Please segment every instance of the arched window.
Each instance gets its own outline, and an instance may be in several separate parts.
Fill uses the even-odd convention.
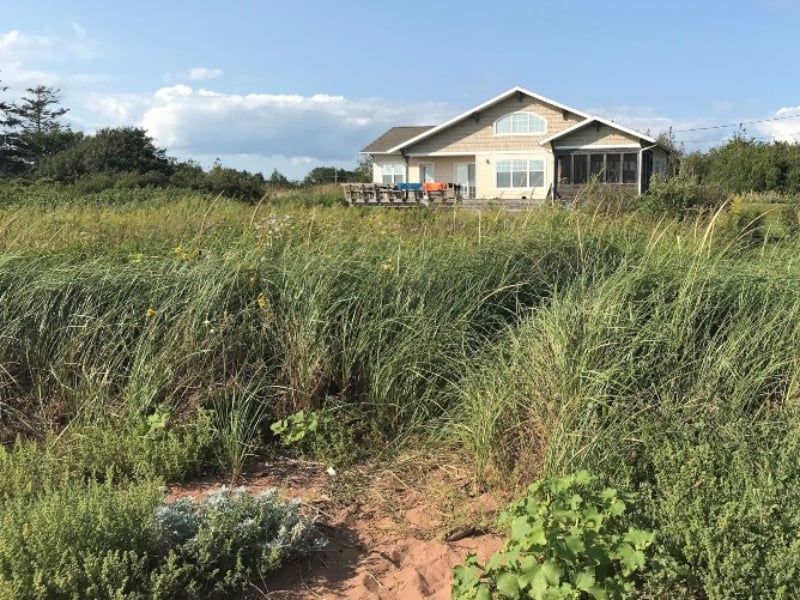
[[[535,113],[527,112],[516,112],[504,116],[495,121],[494,128],[496,135],[541,135],[546,133],[547,125],[546,120]]]

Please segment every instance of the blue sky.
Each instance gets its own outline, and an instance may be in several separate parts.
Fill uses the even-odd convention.
[[[800,79],[796,75],[800,0],[735,0],[725,3],[694,1],[629,3],[564,0],[560,2],[466,0],[385,2],[356,0],[226,1],[101,2],[32,0],[5,4],[0,25],[0,79],[17,98],[29,86],[42,83],[59,87],[73,128],[91,130],[104,126],[141,125],[172,155],[195,158],[206,165],[219,156],[225,164],[270,173],[274,167],[293,178],[320,164],[354,166],[358,150],[393,124],[437,124],[517,84],[571,106],[655,133],[672,126],[689,151],[723,141],[735,128],[683,130],[778,117],[791,117],[747,126],[747,133],[765,139],[800,140]]]

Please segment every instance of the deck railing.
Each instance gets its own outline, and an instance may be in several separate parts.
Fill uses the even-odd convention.
[[[341,186],[347,203],[351,205],[383,206],[394,207],[408,207],[425,206],[434,204],[443,205],[451,205],[461,201],[459,186],[450,186],[436,190],[425,190],[410,186],[396,186],[384,184],[364,183],[343,183]]]

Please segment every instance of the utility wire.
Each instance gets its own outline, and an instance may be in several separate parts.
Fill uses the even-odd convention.
[[[672,130],[676,133],[692,132],[733,127],[738,127],[742,125],[756,124],[759,123],[783,120],[795,118],[800,118],[800,114],[788,115],[776,117],[757,120],[743,121],[730,124],[724,124],[676,130]]]
[[[725,143],[730,141],[730,137],[726,139],[714,140],[677,140],[681,143],[686,144],[712,144]],[[775,136],[761,136],[759,137],[747,137],[746,140],[767,141],[775,141]],[[787,137],[800,135],[800,131],[798,132],[780,134],[782,137],[787,135]]]

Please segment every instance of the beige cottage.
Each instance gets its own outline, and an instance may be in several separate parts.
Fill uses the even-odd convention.
[[[461,185],[462,197],[481,199],[523,198],[534,199],[557,198],[570,199],[594,175],[604,184],[627,187],[640,193],[646,190],[653,173],[667,173],[668,152],[650,136],[553,101],[520,87],[516,87],[437,126],[393,127],[361,151],[373,158],[373,182],[385,184],[443,182]]]

